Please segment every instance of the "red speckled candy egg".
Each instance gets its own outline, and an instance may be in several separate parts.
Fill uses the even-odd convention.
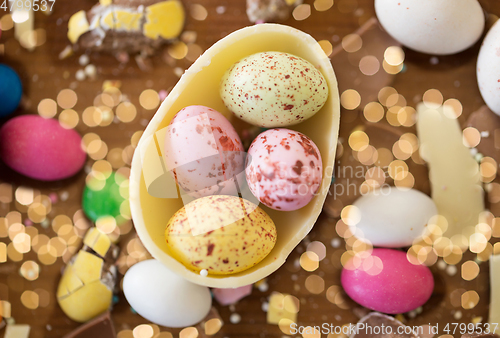
[[[86,155],[81,146],[81,137],[75,130],[63,128],[57,120],[43,118],[37,115],[23,115],[14,118],[5,123],[0,130],[0,156],[5,163],[14,170],[29,177],[45,181],[60,180],[75,174],[84,166]]]
[[[406,252],[390,249],[377,248],[373,250],[372,254],[360,260],[356,257],[348,261],[341,274],[341,283],[346,293],[355,301],[363,306],[376,311],[391,314],[397,314],[411,311],[423,305],[431,296],[434,286],[434,280],[430,269],[423,265],[415,265],[408,261]]]
[[[322,162],[319,150],[310,138],[299,132],[287,129],[271,129],[260,134],[252,143],[248,151],[246,174],[247,181],[251,191],[261,202],[272,209],[286,211],[296,210],[308,204],[318,191],[322,178]]]
[[[165,156],[167,169],[171,171],[180,187],[189,195],[197,198],[212,195],[234,195],[238,193],[234,178],[239,174],[243,175],[244,167],[244,149],[241,141],[237,133],[229,121],[217,111],[205,106],[193,105],[182,109],[175,116],[169,125],[165,139]]]

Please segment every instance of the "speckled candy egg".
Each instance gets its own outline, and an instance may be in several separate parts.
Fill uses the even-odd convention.
[[[430,54],[445,55],[458,53],[472,46],[480,37],[483,31],[485,23],[485,16],[478,0],[398,0],[375,0],[375,10],[380,23],[388,33],[405,46],[417,51]]]
[[[341,274],[341,283],[348,296],[361,305],[375,311],[391,314],[397,314],[412,311],[426,303],[433,291],[434,281],[431,271],[428,267],[418,264],[413,264],[409,261],[405,252],[392,249],[376,248],[371,254],[360,259],[356,257],[347,262]]]
[[[297,124],[311,117],[321,109],[328,97],[328,86],[321,72],[309,62],[299,57],[290,54],[279,52],[262,52],[247,57],[234,64],[223,76],[220,89],[220,95],[225,104],[236,116],[249,123],[262,127],[282,127]]]
[[[85,163],[86,155],[81,146],[81,137],[75,130],[63,128],[57,120],[43,118],[37,115],[22,115],[7,121],[0,130],[0,156],[7,165],[16,171],[31,178],[47,181],[64,179],[77,173]]]
[[[180,187],[187,193],[194,197],[199,197],[217,194],[237,194],[234,177],[244,171],[244,150],[241,140],[231,124],[222,114],[208,107],[195,105],[186,107],[177,113],[169,125],[165,139],[165,156],[167,168],[171,171]]]
[[[234,196],[221,195],[203,197],[195,200],[186,205],[172,216],[167,225],[165,233],[167,245],[173,256],[188,268],[197,271],[206,270],[210,274],[227,274],[236,273],[247,269],[258,263],[268,255],[276,242],[276,229],[273,221],[263,210],[256,205],[244,199]]]
[[[322,177],[322,164],[321,155],[318,148],[310,138],[299,132],[287,129],[272,129],[260,134],[253,142],[248,151],[246,171],[247,182],[252,193],[264,204],[273,209],[285,211],[296,210],[308,204],[318,191]]]

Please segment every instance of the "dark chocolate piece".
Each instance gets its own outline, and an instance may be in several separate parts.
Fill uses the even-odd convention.
[[[90,338],[88,337],[97,338],[116,338],[116,334],[112,320],[109,312],[105,312],[104,314],[99,316],[92,320],[82,325],[73,331],[63,337],[64,338]]]

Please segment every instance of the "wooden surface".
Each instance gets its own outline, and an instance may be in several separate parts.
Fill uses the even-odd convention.
[[[23,108],[14,114],[37,114],[37,104],[44,98],[56,99],[58,93],[65,88],[71,88],[78,94],[78,102],[74,109],[80,114],[102,90],[103,80],[119,80],[123,83],[120,89],[138,109],[138,116],[130,123],[114,123],[107,127],[88,127],[81,121],[75,129],[83,135],[90,132],[97,133],[110,149],[127,147],[134,132],[142,130],[155,111],[143,109],[139,103],[139,96],[144,89],[151,88],[157,91],[171,89],[179,79],[174,72],[175,67],[187,68],[191,63],[184,59],[168,64],[165,59],[166,52],[163,48],[150,58],[151,70],[140,70],[133,58],[127,63],[121,65],[113,55],[89,53],[90,62],[97,67],[97,77],[93,80],[76,81],[75,74],[81,67],[77,58],[85,51],[79,51],[71,57],[61,60],[57,56],[69,43],[66,37],[67,22],[71,14],[81,9],[89,9],[95,2],[88,0],[57,0],[51,15],[36,12],[35,27],[46,30],[47,41],[32,52],[25,50],[13,37],[13,30],[3,32],[0,41],[6,50],[0,61],[13,67],[20,74],[24,87]],[[300,244],[282,268],[267,279],[269,289],[263,292],[254,287],[252,295],[242,300],[232,307],[214,304],[224,322],[216,337],[281,337],[283,334],[277,325],[268,324],[262,306],[273,291],[290,294],[300,299],[299,325],[321,325],[326,322],[337,326],[357,322],[360,309],[347,298],[342,308],[327,300],[327,289],[333,285],[340,285],[340,257],[344,250],[344,241],[338,249],[331,246],[332,239],[339,237],[335,229],[336,220],[323,214],[305,242],[320,241],[326,245],[326,257],[315,272],[307,272],[299,266],[298,260],[306,248],[306,243]],[[66,317],[57,304],[55,292],[64,262],[60,257],[54,264],[46,265],[39,262],[40,274],[36,280],[28,281],[17,272],[25,260],[37,261],[37,254],[31,250],[19,261],[8,260],[0,265],[0,300],[8,300],[12,305],[12,316],[16,322],[31,324],[31,338],[60,337],[80,325]],[[405,71],[395,76],[391,85],[407,99],[408,105],[415,106],[427,89],[434,88],[439,89],[445,98],[456,98],[463,104],[464,112],[459,121],[463,124],[467,116],[484,104],[478,91],[475,74],[475,65],[480,43],[455,56],[439,57],[437,65],[430,62],[431,56],[406,50]],[[469,323],[473,318],[482,317],[484,322],[488,316],[489,292],[487,263],[480,263],[480,275],[471,281],[465,281],[461,278],[459,262],[457,273],[453,276],[435,266],[431,267],[436,279],[436,288],[432,299],[423,307],[423,311],[413,319],[405,315],[407,325],[462,322]],[[314,9],[312,0],[305,0],[312,8],[310,17],[298,22],[292,17],[284,23],[305,31],[318,40],[328,40],[335,47],[345,35],[353,32],[374,15],[373,0],[339,0],[327,11],[319,12]],[[187,10],[194,4],[202,4],[209,13],[205,21],[194,20],[188,13],[185,30],[197,32],[196,43],[204,50],[232,31],[251,24],[245,15],[245,0],[182,0]],[[47,219],[52,220],[57,214],[72,217],[81,207],[81,195],[85,182],[86,173],[82,171],[74,177],[60,182],[44,183],[29,179],[14,172],[0,164],[0,182],[11,184],[14,190],[21,185],[37,189],[44,195],[69,193],[68,200],[55,202]],[[117,332],[134,329],[137,325],[149,322],[132,312],[122,293],[118,291],[119,300],[112,310],[112,316]],[[51,296],[47,306],[31,310],[24,306],[20,299],[25,290],[45,289]],[[345,142],[353,129],[363,123],[362,109],[351,111],[343,110],[341,120],[341,136]],[[467,310],[452,302],[453,290],[476,290],[480,298],[479,303],[473,309]],[[306,279],[315,274],[325,281],[324,290],[318,294],[311,293],[306,286]],[[482,6],[490,13],[500,15],[500,4],[493,0],[482,0]],[[0,218],[17,209],[19,205],[15,201],[0,204]],[[427,187],[428,180],[425,169],[414,175],[417,187]],[[56,235],[52,229],[35,224],[39,234]],[[230,317],[235,312],[242,317],[238,323],[231,323]],[[181,329],[159,328],[177,336]],[[219,6],[226,8],[223,14],[216,13]],[[461,262],[475,257],[469,252]],[[402,128],[406,132],[415,132],[414,127]],[[461,311],[462,315],[458,321],[456,311]],[[95,161],[88,158],[88,168]],[[2,238],[2,242],[9,243],[9,238]],[[21,218],[27,219],[24,211]]]

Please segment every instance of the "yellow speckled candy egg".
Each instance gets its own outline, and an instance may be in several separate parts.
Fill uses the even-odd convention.
[[[325,79],[320,71],[311,63],[299,57],[284,52],[261,52],[246,57],[234,64],[224,75],[221,82],[220,93],[223,102],[231,112],[244,121],[262,127],[282,127],[297,124],[311,117],[322,108],[328,97],[328,87]]]
[[[210,274],[231,274],[245,270],[255,265],[268,255],[276,243],[277,234],[274,222],[263,210],[253,203],[239,197],[223,195],[216,195],[203,197],[192,201],[174,214],[167,224],[165,233],[167,245],[173,256],[188,268],[197,271],[206,270]]]

